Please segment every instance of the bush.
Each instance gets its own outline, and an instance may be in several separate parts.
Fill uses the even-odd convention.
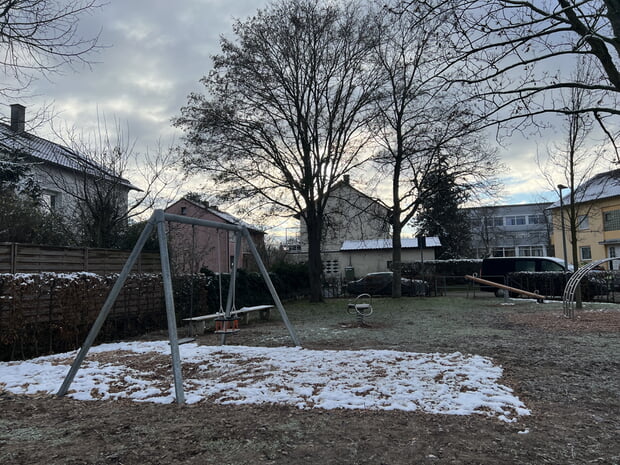
[[[309,274],[308,267],[306,263],[291,264],[287,263],[281,263],[276,265],[272,269],[272,274],[276,276],[278,284],[274,284],[281,298],[295,298],[309,294]]]
[[[102,276],[91,273],[39,273],[35,274],[0,274],[0,359],[4,360],[34,356],[78,348],[85,339],[119,275]],[[149,274],[133,274],[128,277],[99,334],[97,343],[141,334],[150,330],[164,328],[166,323],[161,275]]]
[[[572,275],[572,273],[555,272],[515,272],[508,274],[508,285],[520,289],[532,292],[538,291],[541,295],[552,297],[562,297],[566,284]],[[606,296],[617,289],[617,283],[620,283],[620,272],[594,271],[590,271],[582,280],[581,284],[582,300],[592,300],[599,296]]]
[[[308,293],[308,272],[306,264],[281,264],[275,266],[273,270],[269,275],[272,282],[280,299],[293,299]],[[236,308],[266,304],[274,304],[266,283],[261,274],[257,272],[249,272],[240,268],[237,272],[236,285],[236,295],[235,302]],[[200,271],[206,279],[207,293],[206,297],[208,312],[213,313],[220,310],[220,277],[211,270],[204,268]],[[221,293],[222,297],[221,308],[225,310],[227,299],[231,274],[221,273]]]
[[[466,275],[471,275],[474,273],[479,273],[483,259],[454,259],[450,260],[429,260],[423,262],[403,263],[403,276],[412,278],[424,276],[452,276],[462,278]]]

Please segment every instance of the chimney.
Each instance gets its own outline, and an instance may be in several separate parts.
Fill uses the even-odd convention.
[[[25,131],[25,106],[17,104],[10,105],[11,109],[11,115],[10,128],[15,132],[21,133]]]
[[[343,176],[343,180],[346,185],[349,185],[350,182],[350,178],[349,174],[346,174]]]

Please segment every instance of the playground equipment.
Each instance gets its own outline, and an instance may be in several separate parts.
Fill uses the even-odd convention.
[[[595,269],[605,262],[609,262],[618,259],[616,258],[605,258],[587,264],[577,270],[570,278],[565,287],[563,295],[563,312],[565,317],[568,318],[574,319],[575,301],[575,294],[580,285],[582,279],[586,276],[588,272]]]
[[[545,297],[535,292],[531,292],[516,288],[483,279],[476,276],[465,275],[465,279],[471,280],[471,281],[505,290],[517,294],[535,298],[539,303],[543,303]]]
[[[372,302],[372,298],[370,294],[363,293],[359,295],[355,298],[353,302],[349,302],[347,308],[348,313],[357,317],[358,326],[362,326],[366,325],[365,318],[371,316],[373,312]]]
[[[224,318],[229,320],[233,319],[234,292],[238,258],[241,250],[241,241],[245,239],[269,290],[272,298],[293,341],[296,346],[302,346],[289,320],[273,284],[247,229],[246,226],[221,223],[178,215],[167,214],[162,210],[156,210],[148,221],[101,309],[97,318],[76,357],[57,394],[62,397],[67,393],[72,382],[87,354],[99,333],[140,253],[153,230],[157,232],[160,254],[167,320],[170,343],[176,402],[180,404],[185,403],[183,385],[173,294],[172,280],[165,225],[166,221],[207,227],[232,231],[235,233],[235,255]],[[225,332],[222,337],[226,336]]]

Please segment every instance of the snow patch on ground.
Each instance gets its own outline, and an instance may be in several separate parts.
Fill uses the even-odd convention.
[[[202,401],[226,404],[248,404],[277,403],[293,405],[299,408],[399,410],[458,415],[482,414],[506,421],[516,421],[517,417],[531,413],[509,387],[497,383],[503,371],[488,358],[474,355],[406,352],[387,350],[312,350],[286,347],[204,346],[191,343],[180,346],[186,402],[197,403]],[[175,401],[170,356],[170,347],[167,341],[105,344],[92,348],[72,384],[68,395],[79,400],[97,400],[127,398],[140,402],[170,403]],[[17,394],[57,393],[77,352],[70,352],[25,361],[0,363],[0,389]]]

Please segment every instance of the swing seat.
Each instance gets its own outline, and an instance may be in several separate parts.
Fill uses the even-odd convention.
[[[219,318],[215,319],[215,334],[235,334],[239,332],[239,318],[227,318]]]

